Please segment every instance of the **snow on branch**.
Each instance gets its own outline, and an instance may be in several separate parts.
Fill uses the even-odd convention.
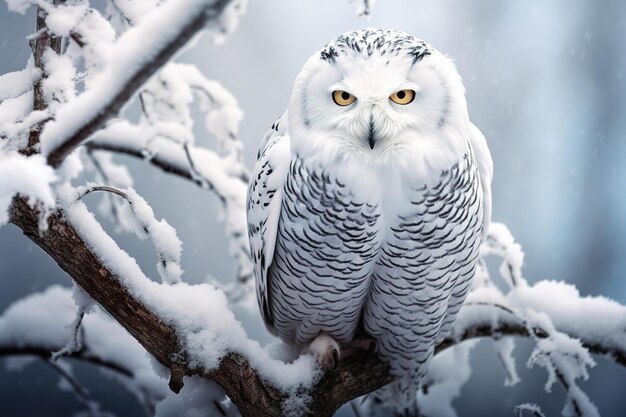
[[[15,0],[8,2],[11,10],[23,12],[31,5],[37,5],[37,33],[32,36],[33,57],[25,70],[0,77],[0,105],[8,111],[0,112],[0,135],[2,148],[30,155],[40,151],[57,171],[58,182],[68,181],[82,169],[76,161],[60,165],[71,151],[94,134],[107,137],[102,128],[139,90],[143,114],[135,132],[142,132],[143,144],[133,143],[134,151],[125,150],[128,155],[140,149],[141,155],[165,169],[188,176],[201,187],[213,190],[223,204],[225,221],[231,252],[236,260],[238,281],[249,283],[252,273],[245,218],[245,193],[248,175],[242,156],[243,146],[237,135],[242,113],[234,97],[218,83],[207,79],[193,66],[166,62],[198,32],[205,28],[213,42],[217,42],[233,30],[246,4],[246,0],[187,0],[183,2],[150,0],[134,1],[117,0],[110,3],[106,13],[111,20],[114,14],[120,15],[125,23],[116,30],[113,23],[86,2]],[[97,181],[119,188],[131,187],[132,179],[125,170],[93,147],[86,153],[89,164],[95,168]],[[195,145],[190,105],[197,102],[206,119],[206,131],[216,139],[216,151],[202,150]],[[122,229],[128,228],[123,204],[107,195],[104,204]],[[4,199],[0,191],[0,223],[15,189]],[[183,155],[177,166],[162,162],[171,150],[174,160]],[[110,143],[101,149],[113,150]],[[157,71],[156,77],[142,86]],[[164,147],[161,142],[172,142]]]
[[[134,124],[121,120],[110,123],[105,129],[98,132],[86,145],[95,155],[97,151],[114,152],[142,159],[166,172],[190,180],[202,188],[206,188],[216,194],[223,206],[227,233],[231,252],[237,264],[237,277],[239,282],[250,283],[252,275],[252,266],[247,238],[247,228],[245,206],[248,173],[239,156],[239,143],[234,144],[230,134],[226,134],[228,145],[222,145],[228,150],[223,156],[208,148],[195,146],[184,140],[174,140],[172,131],[178,130],[182,125],[165,123],[145,124]]]
[[[249,285],[235,285],[233,293],[243,299],[251,293],[252,265],[249,252],[245,206],[245,197],[249,173],[243,162],[243,145],[238,136],[238,127],[243,115],[234,96],[217,82],[206,79],[193,65],[169,63],[138,93],[143,116],[137,125],[120,119],[93,135],[86,145],[92,162],[104,182],[114,175],[110,174],[112,164],[95,151],[106,151],[120,153],[144,159],[167,172],[181,176],[215,193],[222,203],[226,229],[231,252],[236,261],[238,281]],[[191,105],[198,103],[205,116],[205,131],[215,138],[217,150],[196,146],[195,141]],[[120,207],[113,202],[110,207],[115,218],[118,214]],[[124,174],[123,181],[130,185]]]
[[[0,152],[25,148],[28,144],[31,130],[40,128],[42,124],[50,119],[49,112],[39,107],[39,100],[35,100],[34,86],[40,85],[42,70],[34,65],[34,59],[30,59],[24,70],[0,75]]]
[[[145,200],[141,197],[131,188],[121,190],[113,187],[91,183],[73,190],[76,201],[94,192],[108,192],[121,197],[128,202],[132,216],[128,216],[124,221],[140,239],[149,238],[153,243],[159,258],[157,265],[157,270],[163,282],[169,284],[180,282],[183,271],[180,264],[182,243],[178,237],[175,229],[164,220],[157,220],[152,209]]]
[[[138,24],[124,32],[108,49],[107,60],[102,69],[91,79],[87,89],[81,94],[57,109],[54,120],[46,125],[41,136],[42,152],[52,166],[58,167],[68,154],[117,114],[148,78],[168,60],[209,22],[211,27],[223,30],[234,25],[231,21],[237,14],[231,10],[224,14],[231,2],[230,0],[169,0],[154,9],[140,20]],[[223,16],[229,21],[222,23],[218,23]]]
[[[31,362],[28,358],[39,358],[54,368],[70,386],[76,394],[79,401],[92,411],[96,411],[97,404],[88,394],[72,371],[71,361],[80,361],[93,365],[106,376],[114,380],[135,397],[145,410],[147,417],[152,415],[157,403],[168,395],[167,380],[158,376],[153,369],[152,364],[141,345],[108,316],[98,309],[85,316],[82,326],[82,342],[79,349],[66,352],[55,359],[54,352],[62,352],[67,340],[74,339],[73,321],[78,311],[71,290],[54,284],[41,293],[34,293],[10,305],[0,317],[0,356],[12,358],[7,363],[8,369],[18,371]]]
[[[505,370],[505,385],[513,385],[519,380],[513,356],[514,340],[506,336],[517,335],[529,337],[535,341],[536,347],[527,362],[529,368],[538,365],[546,369],[548,378],[545,388],[548,392],[556,380],[562,384],[567,394],[565,409],[572,415],[590,417],[599,416],[599,411],[577,384],[577,380],[589,379],[588,369],[596,365],[589,353],[603,354],[626,367],[626,307],[604,297],[582,297],[574,286],[563,282],[544,280],[530,286],[522,274],[523,252],[504,225],[495,223],[491,226],[482,252],[482,256],[495,255],[501,258],[499,273],[507,291],[502,292],[491,278],[483,259],[472,289],[447,341],[453,343],[466,337],[467,328],[486,332],[496,342],[496,350]]]
[[[171,371],[170,387],[177,390],[182,387],[184,375],[201,375],[209,377],[222,387],[244,416],[267,416],[280,414],[286,406],[295,413],[310,415],[330,415],[343,403],[381,387],[391,381],[387,366],[379,360],[374,352],[358,351],[343,359],[337,369],[321,375],[308,355],[297,358],[284,353],[278,356],[249,339],[228,308],[226,299],[220,291],[207,284],[191,286],[183,283],[165,287],[146,278],[133,260],[107,236],[79,201],[65,207],[65,217],[72,225],[54,215],[49,216],[49,230],[40,236],[36,227],[37,214],[22,201],[14,204],[12,221],[20,226],[31,239],[41,246],[97,301],[119,321],[160,362]],[[508,296],[497,293],[493,287],[486,286],[472,292],[469,303],[462,309],[452,334],[437,346],[437,353],[470,339],[481,337],[523,336],[549,340],[550,333],[530,332],[526,316],[519,316],[514,310],[527,305],[526,297],[545,300],[534,306],[537,311],[550,311],[554,318],[554,328],[561,332],[573,322],[569,317],[571,303],[582,317],[603,316],[608,325],[589,334],[591,325],[568,329],[568,337],[580,339],[582,346],[592,352],[607,354],[621,363],[626,346],[623,342],[626,314],[626,307],[602,298],[582,297],[565,284],[547,282],[517,289]],[[431,380],[436,382],[428,392],[435,393],[434,386],[443,386],[458,374],[448,371]],[[566,294],[563,306],[555,305],[553,292],[541,298],[548,288]],[[75,249],[71,257],[54,243],[61,237]],[[556,349],[562,351],[563,347],[557,339]],[[249,403],[248,398],[255,398],[254,404]]]
[[[6,100],[18,97],[32,89],[33,79],[33,68],[30,66],[24,70],[7,73],[0,76],[0,103]]]
[[[546,417],[539,406],[535,404],[531,403],[523,403],[525,404],[520,404],[514,407],[514,412],[517,417],[524,417],[525,412],[529,414],[533,417]]]
[[[0,147],[0,227],[8,221],[8,211],[14,195],[18,194],[26,198],[31,206],[38,206],[43,217],[55,206],[55,200],[51,185],[57,178],[55,173],[46,163],[44,158],[38,154],[28,157],[15,153],[3,152]]]

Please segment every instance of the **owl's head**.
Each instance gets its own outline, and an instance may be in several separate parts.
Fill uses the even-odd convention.
[[[365,163],[398,165],[405,161],[414,165],[417,158],[435,170],[460,156],[465,148],[469,130],[469,122],[463,86],[459,75],[451,61],[423,41],[400,31],[367,29],[347,33],[332,41],[310,58],[296,79],[289,106],[289,127],[293,150],[304,157],[316,159],[322,162],[344,162],[356,159]]]

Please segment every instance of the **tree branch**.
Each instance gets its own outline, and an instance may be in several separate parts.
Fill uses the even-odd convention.
[[[53,360],[48,360],[44,362],[59,374],[61,378],[67,382],[75,394],[77,399],[84,407],[89,416],[95,417],[99,415],[98,410],[98,406],[92,399],[85,387],[83,387],[73,374],[69,371],[65,369],[58,363]]]
[[[119,281],[88,247],[73,227],[62,219],[59,212],[51,214],[48,219],[48,230],[40,235],[38,224],[38,215],[22,198],[16,197],[10,210],[11,222],[21,228],[25,235],[37,244],[95,300],[101,305],[137,339],[153,356],[167,367],[171,365],[170,353],[178,351],[177,337],[172,329],[164,324],[133,297],[128,292]]]
[[[128,380],[135,380],[137,376],[134,371],[123,364],[110,360],[104,359],[90,351],[88,347],[83,346],[80,350],[64,354],[63,358],[75,360],[90,364],[104,370],[112,372]],[[55,346],[43,344],[32,344],[25,345],[21,344],[18,346],[0,346],[0,357],[31,356],[37,357],[47,364],[58,370],[58,365],[55,367],[54,351],[58,350],[61,346],[55,345]],[[154,400],[144,386],[135,390],[131,389],[125,384],[120,385],[127,389],[137,400],[144,410],[146,416],[152,416],[154,411]],[[78,398],[82,403],[84,398]],[[72,381],[67,381],[73,385]]]
[[[97,356],[85,349],[66,354],[62,357],[73,359],[92,364],[99,367],[112,371],[129,378],[134,378],[133,372],[122,365],[108,360],[103,359]],[[54,351],[59,349],[59,346],[45,346],[0,346],[0,356],[35,356],[47,361],[51,359]]]
[[[85,144],[88,152],[101,151],[113,152],[141,159],[166,172],[190,181],[201,188],[209,190],[218,197],[226,213],[226,231],[231,243],[231,252],[237,264],[237,285],[250,282],[252,278],[252,269],[246,229],[241,227],[247,223],[239,221],[245,219],[245,193],[248,181],[248,171],[239,166],[235,168],[208,148],[181,146],[159,138],[162,142],[153,144],[158,150],[151,154],[150,141],[133,134],[139,128],[119,122],[117,130],[114,123],[99,132]],[[210,167],[210,169],[198,169],[201,167]],[[197,167],[192,161],[198,161]],[[247,294],[247,290],[240,293]]]
[[[58,54],[61,52],[61,38],[53,35],[49,32],[45,22],[46,13],[41,7],[37,7],[36,23],[37,35],[30,43],[35,67],[39,69],[42,75],[38,78],[33,87],[33,110],[45,110],[47,106],[43,91],[43,81],[46,76],[46,72],[44,54],[47,50],[51,50]],[[38,124],[30,131],[27,146],[23,151],[24,154],[29,155],[35,154],[43,124]],[[54,5],[63,4],[65,0],[55,0]]]
[[[154,44],[150,45],[150,40],[143,40],[145,49],[152,53],[142,62],[139,57],[134,61],[128,63],[127,72],[124,76],[125,80],[117,89],[115,93],[102,96],[102,90],[87,91],[71,103],[72,108],[92,102],[96,99],[97,107],[91,108],[92,117],[88,117],[78,123],[70,123],[70,128],[63,128],[62,133],[53,131],[46,139],[51,142],[50,148],[46,150],[48,163],[54,167],[58,167],[69,153],[71,152],[91,135],[104,126],[106,122],[115,116],[145,82],[177,52],[183,46],[211,20],[219,16],[231,0],[216,0],[211,3],[206,3],[186,24],[181,26],[179,31],[168,39],[163,45]],[[75,115],[71,112],[60,109],[58,115],[66,121],[70,122]],[[166,5],[162,5],[157,9],[160,13]],[[137,26],[127,32],[137,31]],[[125,41],[122,36],[120,42]],[[71,110],[67,106],[65,110]],[[56,137],[66,135],[68,137]]]
[[[53,213],[48,220],[48,230],[40,234],[38,226],[38,215],[22,198],[15,198],[10,212],[11,222],[21,228],[25,235],[41,247],[95,300],[121,324],[163,365],[174,371],[171,386],[178,389],[182,386],[182,375],[200,374],[215,380],[238,407],[243,416],[275,416],[281,414],[281,406],[286,394],[262,379],[259,374],[247,359],[237,353],[230,353],[223,358],[217,368],[208,373],[190,366],[180,354],[180,344],[173,328],[165,324],[145,305],[129,294],[120,282],[89,248],[73,227],[63,219],[59,212]],[[326,373],[315,385],[311,393],[308,416],[330,416],[344,403],[373,391],[392,381],[388,366],[379,360],[375,352],[359,351],[341,361],[337,369]],[[518,336],[529,337],[529,332],[525,323],[502,309],[483,305],[478,307],[492,310],[489,318],[465,324],[465,328],[444,340],[434,349],[436,353],[469,339],[484,337]],[[608,355],[621,365],[626,365],[626,353],[623,349],[609,348],[585,339],[584,334],[574,334],[591,352]]]
[[[186,166],[177,164],[173,164],[168,156],[157,153],[148,157],[139,149],[131,144],[125,143],[117,143],[113,144],[105,141],[91,141],[84,145],[90,151],[106,151],[120,154],[144,160],[154,166],[167,173],[174,175],[192,182],[201,188],[207,187],[213,191],[223,204],[226,200],[226,196],[213,186],[212,182],[197,173],[193,173],[191,165]],[[247,183],[248,179],[247,174],[243,178],[239,178],[242,182]]]

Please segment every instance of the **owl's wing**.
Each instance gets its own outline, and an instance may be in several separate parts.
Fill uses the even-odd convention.
[[[492,204],[491,185],[493,174],[493,164],[490,151],[485,138],[481,131],[473,124],[471,124],[470,131],[470,142],[475,156],[479,171],[483,197],[483,239],[488,231],[491,219]]]
[[[273,332],[273,320],[271,314],[269,295],[268,271],[273,259],[278,225],[281,209],[283,190],[291,158],[290,147],[290,139],[287,133],[287,113],[284,113],[272,126],[262,141],[249,185],[247,201],[247,213],[248,229],[251,252],[253,259],[257,298],[263,319],[269,330]]]

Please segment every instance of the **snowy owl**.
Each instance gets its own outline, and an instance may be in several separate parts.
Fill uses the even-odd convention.
[[[380,358],[388,363],[396,381],[390,387],[404,406],[414,403],[418,383],[425,374],[436,344],[448,333],[470,287],[482,241],[490,220],[492,161],[484,136],[469,120],[462,81],[452,62],[425,42],[400,31],[368,29],[342,34],[311,57],[296,78],[288,110],[273,124],[263,140],[248,191],[247,214],[258,301],[266,327],[285,342],[306,349],[325,367],[336,365],[343,347],[352,341],[358,330],[373,338]]]

